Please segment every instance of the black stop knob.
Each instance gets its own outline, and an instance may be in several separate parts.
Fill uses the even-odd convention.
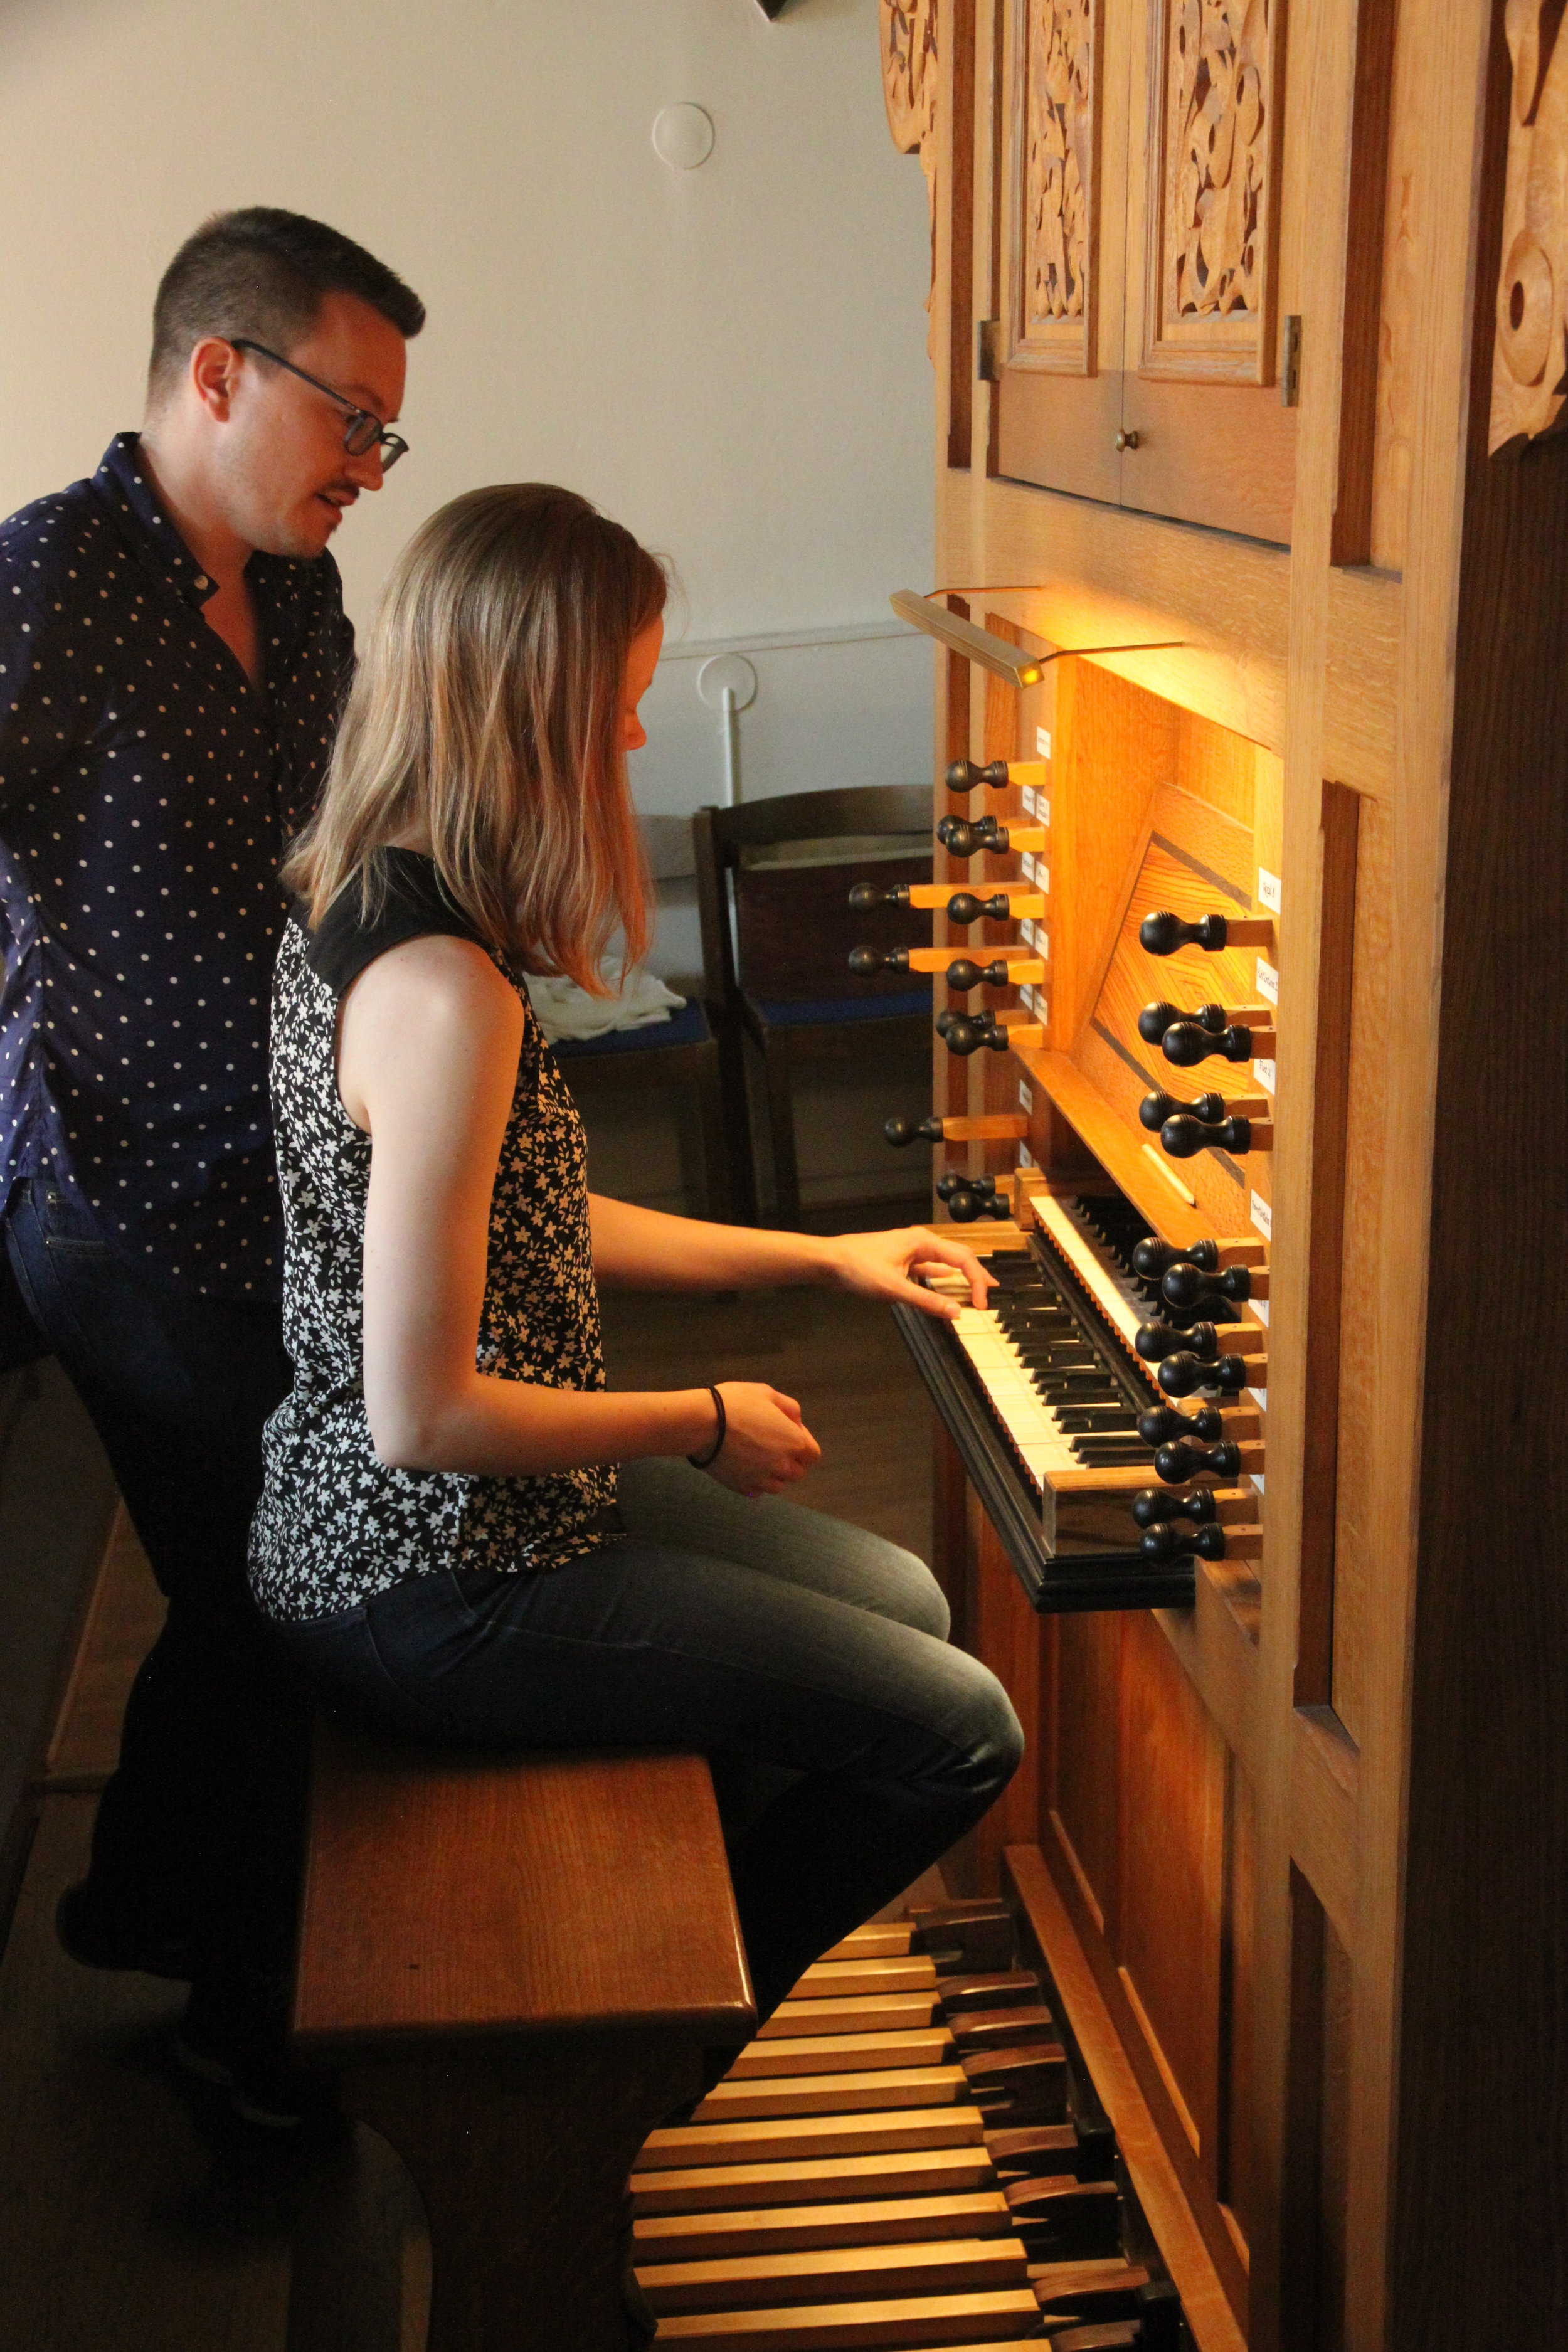
[[[848,957],[848,970],[857,977],[870,978],[887,971],[904,971],[909,969],[909,950],[904,947],[884,951],[863,946],[852,950]]]
[[[984,1216],[1005,1220],[1010,1213],[1005,1202],[994,1196],[966,1190],[954,1193],[949,1204],[951,1221],[962,1223],[973,1222]]]
[[[1184,1018],[1167,1028],[1161,1041],[1165,1057],[1178,1067],[1193,1067],[1210,1056],[1220,1056],[1232,1063],[1243,1063],[1252,1059],[1254,1041],[1252,1030],[1244,1027],[1223,1026],[1215,1033],[1194,1020]]]
[[[994,816],[984,815],[972,821],[948,814],[936,826],[936,839],[954,857],[964,860],[984,850],[1005,850],[1008,845],[1005,831],[999,831]]]
[[[1188,1159],[1205,1148],[1215,1147],[1236,1155],[1247,1154],[1252,1147],[1252,1124],[1246,1118],[1228,1118],[1208,1124],[1193,1115],[1177,1115],[1166,1120],[1160,1129],[1161,1147],[1173,1158]]]
[[[1158,1447],[1153,1460],[1156,1475],[1171,1484],[1181,1484],[1204,1474],[1230,1479],[1241,1475],[1242,1464],[1239,1447],[1232,1442],[1223,1440],[1206,1450],[1203,1447],[1179,1439]],[[1205,1419],[1219,1420],[1219,1416],[1209,1412],[1194,1417],[1188,1425],[1194,1427]]]
[[[1171,1265],[1186,1261],[1202,1267],[1217,1267],[1217,1245],[1213,1240],[1201,1240],[1180,1249],[1157,1235],[1149,1235],[1136,1244],[1131,1256],[1134,1273],[1146,1281],[1158,1281]]]
[[[1247,1385],[1249,1374],[1247,1360],[1228,1354],[1210,1361],[1187,1349],[1170,1355],[1159,1364],[1157,1375],[1160,1386],[1169,1396],[1184,1397],[1201,1390],[1217,1390],[1223,1392],[1238,1392]]]
[[[1006,893],[999,892],[984,900],[968,891],[955,893],[948,901],[946,911],[950,920],[963,929],[983,918],[992,919],[1008,919],[1010,913],[1010,902]]]
[[[1212,1299],[1240,1304],[1251,1296],[1251,1273],[1245,1266],[1233,1266],[1216,1274],[1205,1270],[1194,1262],[1184,1261],[1169,1266],[1162,1279],[1162,1292],[1168,1305],[1181,1312],[1192,1313]]]
[[[1151,1132],[1159,1132],[1166,1121],[1178,1115],[1185,1114],[1207,1123],[1222,1120],[1226,1110],[1224,1097],[1215,1092],[1205,1093],[1190,1103],[1182,1101],[1158,1089],[1145,1097],[1140,1104],[1139,1114],[1141,1124]]]
[[[990,1175],[971,1176],[961,1171],[947,1171],[938,1179],[934,1187],[937,1198],[949,1202],[959,1192],[969,1192],[984,1197],[993,1197],[995,1192],[995,1178]]]
[[[1135,1337],[1136,1352],[1144,1361],[1158,1363],[1173,1351],[1184,1348],[1194,1358],[1205,1361],[1215,1361],[1219,1352],[1217,1332],[1213,1323],[1200,1322],[1183,1331],[1163,1323],[1146,1323],[1139,1326]]]
[[[910,884],[904,883],[884,888],[870,883],[858,883],[849,889],[847,903],[852,910],[864,913],[884,906],[906,906],[910,904]]]
[[[994,1015],[988,1014],[972,1016],[944,1014],[938,1017],[937,1029],[950,1052],[964,1058],[984,1048],[1003,1051],[1007,1049],[1006,1032],[996,1027]]]
[[[1148,1044],[1159,1044],[1173,1026],[1178,1024],[1194,1024],[1202,1029],[1217,1034],[1227,1027],[1224,1007],[1213,1003],[1200,1006],[1195,1012],[1176,1006],[1165,1001],[1158,1001],[1143,1007],[1137,1019],[1140,1036]]]
[[[1159,1489],[1143,1489],[1134,1496],[1131,1507],[1135,1523],[1142,1529],[1180,1517],[1199,1524],[1214,1522],[1215,1517],[1215,1507],[1211,1490],[1199,1489],[1184,1496],[1173,1496]]]
[[[1192,922],[1185,921],[1173,912],[1161,909],[1144,918],[1140,927],[1140,940],[1146,952],[1160,957],[1170,955],[1184,945],[1194,945],[1208,952],[1221,951],[1226,944],[1227,926],[1224,914],[1208,913]]]
[[[1007,763],[1001,760],[979,768],[966,759],[952,762],[946,772],[946,787],[954,793],[967,793],[978,784],[986,784],[994,789],[1005,789],[1008,781]]]
[[[935,1143],[943,1139],[942,1120],[932,1113],[914,1122],[897,1117],[890,1118],[884,1123],[883,1131],[886,1141],[890,1145],[901,1148],[919,1140]]]
[[[1225,1559],[1226,1549],[1224,1528],[1215,1523],[1189,1528],[1166,1521],[1147,1528],[1141,1538],[1141,1551],[1151,1561],[1167,1562],[1195,1554],[1213,1562]]]
[[[1138,1433],[1144,1444],[1155,1448],[1169,1441],[1182,1441],[1192,1435],[1209,1441],[1223,1438],[1224,1420],[1216,1409],[1205,1406],[1194,1414],[1185,1414],[1170,1406],[1157,1406],[1146,1411],[1139,1419]]]
[[[950,988],[965,994],[981,984],[999,987],[1009,985],[1008,968],[1005,959],[996,958],[983,966],[968,958],[958,958],[948,965],[945,976]]]

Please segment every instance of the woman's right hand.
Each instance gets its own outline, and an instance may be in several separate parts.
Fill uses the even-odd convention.
[[[727,1422],[725,1442],[708,1471],[717,1481],[743,1495],[775,1494],[800,1478],[819,1460],[821,1448],[804,1425],[799,1402],[765,1384],[728,1381],[720,1384]]]

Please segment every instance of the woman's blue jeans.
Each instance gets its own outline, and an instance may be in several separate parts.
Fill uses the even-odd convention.
[[[768,2015],[813,1958],[908,1885],[986,1811],[1018,1766],[1023,1737],[1005,1692],[984,1666],[946,1643],[947,1610],[932,1577],[919,1560],[879,1539],[775,1497],[747,1502],[677,1462],[628,1465],[621,1477],[627,1536],[551,1575],[458,1570],[416,1577],[343,1613],[281,1629],[316,1683],[401,1734],[504,1748],[685,1748],[710,1755],[721,1790],[736,1776],[763,1790],[762,1808],[731,1843],[731,1874],[761,2015]]]

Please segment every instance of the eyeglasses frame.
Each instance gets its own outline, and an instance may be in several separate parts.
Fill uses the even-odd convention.
[[[250,338],[224,338],[235,351],[255,352],[322,393],[349,413],[342,446],[351,456],[363,456],[379,444],[384,476],[408,452],[408,444],[374,414],[273,351]],[[361,425],[367,423],[374,426],[376,438],[356,450],[352,443]]]

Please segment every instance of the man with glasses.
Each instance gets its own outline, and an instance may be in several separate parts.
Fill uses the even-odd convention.
[[[423,327],[423,304],[390,269],[337,231],[293,214],[258,207],[216,216],[182,247],[159,285],[144,429],[117,436],[95,474],[0,522],[0,1153],[5,1249],[0,1260],[0,1364],[56,1353],[92,1416],[168,1604],[164,1631],[139,1673],[125,1719],[120,1767],[101,1799],[88,1877],[61,1899],[60,1938],[76,1959],[191,1979],[182,2054],[258,2120],[288,2121],[298,2111],[278,2059],[308,1711],[273,1654],[246,1589],[247,1530],[260,1481],[259,1428],[289,1383],[280,1324],[281,1234],[268,1104],[268,986],[284,910],[277,860],[318,793],[353,652],[329,543],[348,508],[397,461],[406,341]]]

